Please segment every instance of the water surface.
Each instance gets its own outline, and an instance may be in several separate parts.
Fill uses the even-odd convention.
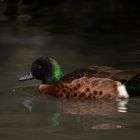
[[[120,139],[140,139],[140,98],[134,98],[120,102],[83,102],[63,102],[50,98],[40,96],[37,88],[40,82],[40,81],[35,80],[24,82],[19,82],[17,78],[30,70],[30,66],[33,60],[41,56],[48,56],[56,59],[62,66],[64,73],[68,73],[77,68],[84,67],[91,65],[106,65],[126,69],[140,69],[140,30],[134,30],[130,29],[124,30],[108,30],[105,28],[99,31],[82,31],[81,29],[73,30],[67,24],[62,31],[58,31],[59,27],[43,25],[43,18],[41,21],[36,20],[34,24],[24,24],[24,22],[18,22],[4,21],[0,23],[0,71],[1,75],[0,90],[0,139],[5,140],[37,140],[39,139],[44,140],[49,139],[53,140],[57,139],[66,140],[72,139],[76,140],[103,139],[112,139],[116,140]],[[69,30],[65,30],[67,26]]]

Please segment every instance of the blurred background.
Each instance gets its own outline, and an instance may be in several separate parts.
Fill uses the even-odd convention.
[[[83,63],[98,65],[109,65],[118,67],[122,67],[129,66],[133,68],[139,67],[140,60],[139,57],[140,49],[139,51],[140,39],[140,14],[139,3],[137,0],[133,0],[133,2],[125,0],[75,0],[77,1],[69,0],[0,0],[0,42],[1,52],[0,56],[2,59],[6,59],[13,55],[13,51],[21,50],[23,53],[23,49],[35,48],[31,49],[38,53],[38,50],[42,51],[40,55],[48,55],[48,49],[53,49],[58,52],[63,49],[67,49],[66,53],[64,53],[63,59],[68,57],[68,53],[73,53],[69,56],[75,58],[76,60],[83,59],[79,61],[84,61]],[[56,58],[61,60],[60,56],[56,57]],[[80,62],[77,62],[77,67],[79,67],[78,64]],[[71,65],[69,61],[66,62]],[[26,52],[29,53],[29,50]],[[81,57],[81,55],[85,55]]]
[[[122,103],[114,102],[94,104],[95,103],[63,103],[59,101],[44,98],[40,97],[38,90],[38,86],[41,82],[36,80],[24,82],[19,82],[18,78],[30,71],[30,68],[32,61],[41,56],[46,56],[54,58],[61,64],[64,74],[70,72],[75,69],[92,65],[105,65],[123,69],[140,69],[140,2],[136,0],[131,1],[127,0],[0,0],[0,80],[0,139],[5,140],[26,140],[39,139],[44,140],[49,139],[53,140],[57,139],[74,139],[78,140],[101,139],[107,140],[112,139],[116,140],[120,139],[132,139],[132,135],[139,140],[140,136],[139,132],[140,128],[140,102],[139,98],[134,98]]]

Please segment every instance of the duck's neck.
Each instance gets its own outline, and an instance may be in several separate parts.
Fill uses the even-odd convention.
[[[62,72],[60,65],[53,59],[52,58],[52,62],[54,66],[53,72],[54,80],[56,81],[60,80],[63,75]]]
[[[45,83],[50,84],[52,84],[60,80],[63,75],[62,72],[60,65],[57,63],[58,62],[53,59],[51,57],[50,60],[52,65],[51,74],[48,76],[47,74]]]

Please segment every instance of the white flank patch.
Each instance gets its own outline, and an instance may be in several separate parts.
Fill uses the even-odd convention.
[[[129,95],[126,89],[126,86],[123,84],[119,85],[118,85],[117,89],[119,94],[119,98],[129,98]]]

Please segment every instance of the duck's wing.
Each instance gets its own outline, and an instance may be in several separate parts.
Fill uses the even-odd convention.
[[[61,80],[69,83],[73,81],[74,80],[84,77],[87,77],[91,78],[89,77],[103,78],[107,78],[119,81],[125,82],[132,78],[139,73],[138,72],[138,71],[122,70],[116,69],[111,67],[105,66],[91,66],[87,68],[78,69],[68,74],[67,74],[61,78]]]
[[[111,78],[112,76],[113,75],[117,73],[118,72],[120,72],[120,70],[117,70],[110,67],[102,66],[93,66],[86,68],[78,69],[62,77],[61,80],[69,83],[73,81],[74,80],[84,77],[88,77],[91,78],[89,77],[104,78]]]
[[[102,76],[103,73],[108,73],[108,76],[110,77],[104,77],[106,78],[110,78],[114,80],[123,81],[127,81],[134,77],[138,74],[140,73],[139,70],[124,70],[116,69],[111,67],[105,66],[93,66],[89,68],[94,70],[95,68],[98,72],[100,77],[101,76]]]
[[[96,73],[97,77],[110,78],[117,73],[122,72],[122,70],[116,69],[112,67],[106,66],[91,66],[87,69],[98,72]]]
[[[138,74],[140,73],[136,71],[126,70],[124,70],[124,71],[116,73],[117,74],[112,75],[112,77],[111,78],[115,80],[121,81],[122,82],[126,82],[133,78],[134,77]]]
[[[116,69],[111,67],[105,66],[92,66],[89,68],[94,70],[95,68],[98,72],[99,73],[99,77],[103,75],[102,74],[105,72],[106,74],[107,72],[109,77],[105,77],[103,78],[108,78],[119,81],[124,82],[126,82],[140,73],[140,70],[139,69],[131,70],[124,70]]]

